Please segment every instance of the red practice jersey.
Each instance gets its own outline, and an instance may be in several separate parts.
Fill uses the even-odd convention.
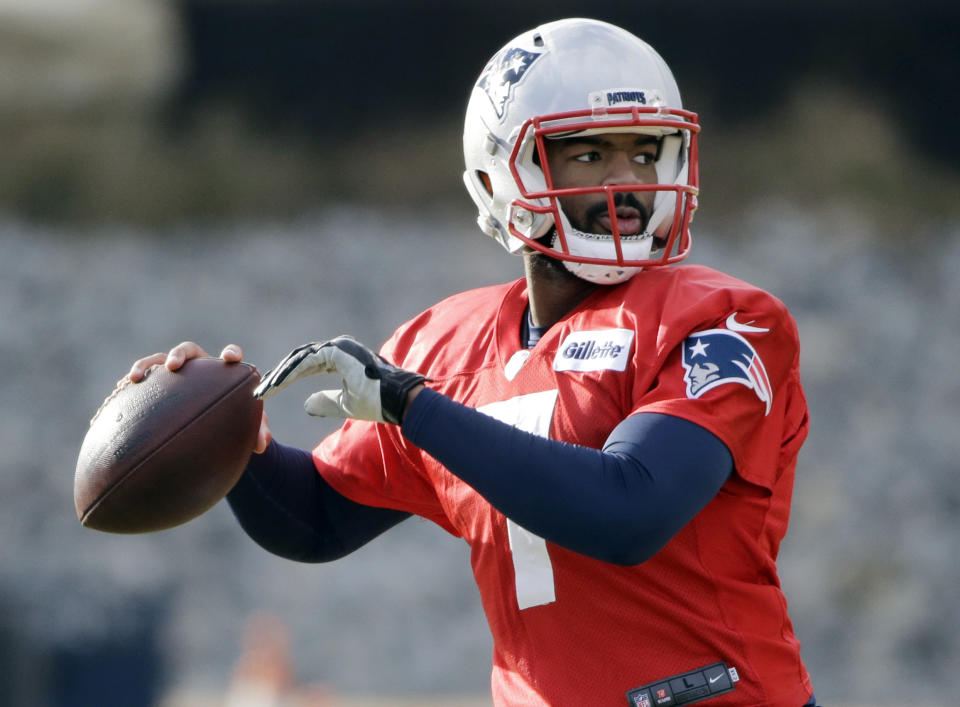
[[[425,373],[435,391],[532,433],[598,449],[616,425],[632,413],[653,412],[680,417],[704,427],[724,442],[732,455],[736,470],[714,499],[655,556],[638,566],[624,567],[590,558],[547,542],[508,520],[472,489],[403,437],[398,426],[351,420],[317,447],[314,456],[318,470],[336,490],[359,503],[404,510],[430,519],[470,544],[472,565],[494,640],[492,691],[497,705],[672,705],[704,695],[710,705],[802,706],[813,692],[788,615],[774,562],[787,527],[797,453],[807,433],[808,413],[798,374],[798,339],[795,323],[782,303],[764,291],[706,267],[688,265],[646,270],[620,286],[599,288],[545,334],[531,351],[521,348],[521,325],[528,301],[524,281],[466,292],[447,299],[400,327],[382,349],[383,356],[400,367]]]

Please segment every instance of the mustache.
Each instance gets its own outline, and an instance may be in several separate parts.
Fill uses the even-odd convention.
[[[641,214],[642,222],[645,226],[649,222],[650,214],[648,208],[640,202],[634,193],[630,192],[616,192],[614,195],[614,207],[627,206],[635,209]],[[584,215],[584,219],[588,223],[599,217],[608,215],[608,209],[607,202],[605,201],[589,206]]]

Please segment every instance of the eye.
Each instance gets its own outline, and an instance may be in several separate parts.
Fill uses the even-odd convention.
[[[634,162],[641,165],[649,165],[655,163],[657,156],[657,150],[646,150],[639,153],[632,158]]]
[[[591,151],[579,154],[573,156],[573,159],[579,162],[589,163],[597,161],[601,159],[600,153],[596,151]]]
[[[638,152],[633,158],[634,162],[641,165],[650,165],[655,163],[659,157],[662,144],[662,138],[654,142],[648,142],[636,145]]]

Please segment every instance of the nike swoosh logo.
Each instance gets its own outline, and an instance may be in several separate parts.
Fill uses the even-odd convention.
[[[721,673],[716,676],[712,678],[708,678],[710,684],[714,684],[715,683],[723,677],[723,673]]]
[[[765,333],[771,331],[767,328],[752,326],[748,323],[741,323],[735,320],[738,312],[733,312],[726,320],[726,326],[728,330],[746,333]]]

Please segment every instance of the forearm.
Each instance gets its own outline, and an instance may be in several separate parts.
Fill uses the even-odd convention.
[[[619,564],[637,564],[656,554],[718,491],[732,470],[730,455],[721,441],[702,428],[682,420],[661,415],[640,415],[629,418],[613,433],[602,451],[543,438],[517,429],[426,389],[412,403],[403,424],[404,435],[473,487],[502,513],[527,529],[559,545],[592,557]]]
[[[240,480],[227,496],[228,503],[244,531],[255,541],[270,552],[286,558],[303,562],[325,562],[343,557],[406,518],[409,514],[390,509],[376,508],[356,503],[336,492],[316,470],[309,452],[281,445],[273,441],[262,455],[253,454]]]

